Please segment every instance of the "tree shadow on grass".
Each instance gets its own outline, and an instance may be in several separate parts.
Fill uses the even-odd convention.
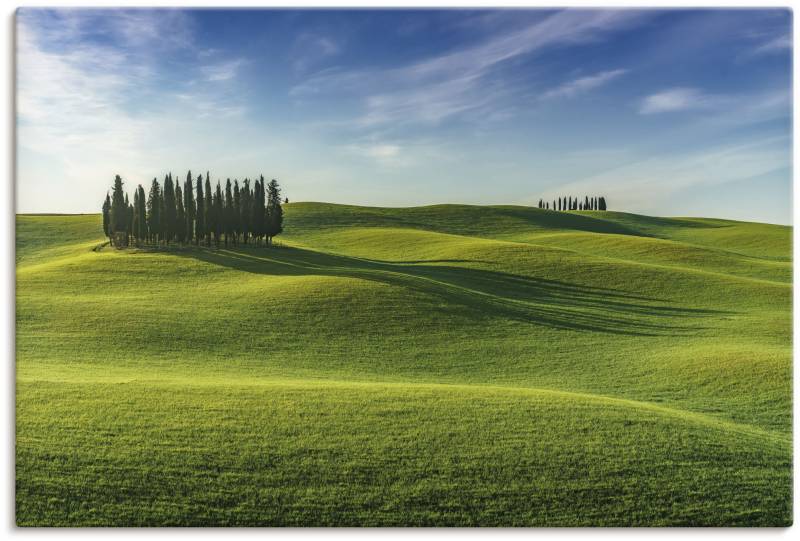
[[[728,312],[678,307],[660,299],[635,295],[615,289],[585,286],[554,280],[520,276],[502,272],[441,264],[443,260],[404,262],[387,262],[329,254],[292,247],[266,248],[241,247],[233,249],[198,249],[176,252],[175,256],[192,258],[241,271],[267,275],[296,276],[312,275],[356,278],[407,288],[434,296],[449,304],[458,304],[473,310],[474,317],[503,317],[553,328],[641,336],[683,336],[693,334],[706,327],[685,323],[687,318],[700,318],[723,314]],[[457,264],[460,260],[445,260]]]

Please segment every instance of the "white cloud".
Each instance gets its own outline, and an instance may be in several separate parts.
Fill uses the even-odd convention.
[[[163,80],[173,74],[159,64],[164,48],[179,48],[193,53],[193,44],[189,41],[191,22],[170,11],[98,12],[91,10],[63,10],[55,11],[20,10],[17,16],[17,73],[18,209],[23,212],[52,210],[81,212],[106,190],[114,174],[120,173],[130,185],[145,182],[174,163],[195,155],[209,156],[208,145],[220,148],[219,135],[234,126],[215,127],[214,119],[242,116],[243,108],[236,98],[207,87],[193,87],[179,78],[173,86],[174,92],[163,92]],[[201,74],[197,65],[186,65],[188,71]],[[138,34],[132,30],[137,24],[143,27]],[[42,163],[47,163],[47,174],[43,174]],[[184,137],[185,133],[193,133],[191,140]]]
[[[564,98],[570,98],[589,91],[604,85],[625,74],[629,70],[623,69],[616,69],[600,72],[596,74],[575,79],[550,90],[543,94],[543,99]]]
[[[679,87],[670,89],[648,96],[642,100],[639,110],[640,114],[653,114],[680,111],[708,107],[720,102],[722,97],[705,94],[696,88]]]

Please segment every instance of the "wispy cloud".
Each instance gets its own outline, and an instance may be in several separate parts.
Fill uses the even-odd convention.
[[[601,72],[588,76],[581,77],[565,83],[544,93],[542,99],[565,98],[571,98],[590,91],[604,85],[625,74],[629,70],[623,69],[616,69]]]
[[[753,49],[752,55],[756,56],[764,54],[777,53],[784,51],[791,50],[792,46],[792,38],[791,34],[787,33],[768,40],[762,43]]]
[[[291,53],[291,60],[293,70],[298,73],[302,73],[314,66],[318,66],[323,60],[341,53],[341,44],[330,37],[315,33],[307,32],[302,32],[295,40]]]
[[[53,196],[65,202],[79,196],[84,200],[76,210],[86,209],[84,202],[102,192],[114,173],[120,173],[133,182],[140,182],[153,173],[154,163],[197,151],[185,149],[193,143],[178,136],[180,132],[197,134],[203,128],[203,117],[228,118],[242,114],[241,104],[205,88],[193,88],[179,79],[176,92],[163,92],[163,80],[174,73],[159,64],[160,52],[170,49],[190,57],[194,50],[191,40],[192,21],[169,11],[137,10],[131,13],[124,11],[65,10],[61,11],[21,10],[17,17],[17,111],[19,154],[19,181],[31,194],[42,179],[39,162],[43,159],[58,171],[62,182],[52,185]],[[69,189],[76,185],[88,193],[75,195]],[[132,31],[137,24],[142,27],[140,34]],[[185,68],[201,73],[196,65]]]
[[[499,105],[491,91],[498,78],[503,78],[496,72],[508,62],[552,47],[573,45],[598,40],[610,33],[632,25],[644,16],[641,12],[630,10],[589,11],[585,10],[562,10],[514,31],[499,31],[482,43],[458,49],[394,69],[327,71],[311,77],[291,90],[291,96],[306,97],[321,93],[348,92],[361,96],[364,113],[354,121],[367,127],[383,124],[404,124],[411,123],[434,124],[465,112],[485,109],[488,113]],[[504,85],[508,93],[510,85]]]
[[[791,151],[787,143],[788,137],[781,136],[760,139],[743,143],[723,145],[697,151],[663,154],[640,160],[560,186],[558,190],[544,194],[546,198],[567,194],[605,194],[616,208],[622,208],[635,212],[651,213],[675,194],[700,187],[748,179],[791,166]]]
[[[203,66],[200,69],[206,79],[211,82],[220,81],[227,81],[236,77],[239,70],[245,63],[245,59],[236,59]]]

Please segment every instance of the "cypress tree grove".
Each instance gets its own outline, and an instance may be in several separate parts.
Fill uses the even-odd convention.
[[[206,211],[205,200],[203,190],[203,179],[202,175],[198,175],[196,183],[197,196],[195,228],[195,243],[197,246],[205,234],[206,227],[205,222]]]
[[[103,231],[113,246],[120,248],[135,243],[136,247],[143,244],[168,245],[172,240],[182,244],[195,242],[198,246],[204,237],[208,247],[213,239],[216,246],[238,246],[240,242],[272,245],[274,238],[283,231],[283,214],[281,189],[277,180],[273,179],[267,184],[262,174],[256,179],[252,188],[248,177],[241,182],[227,178],[224,186],[218,181],[212,193],[209,173],[205,179],[199,174],[194,185],[190,171],[182,187],[170,174],[165,175],[163,186],[153,177],[148,196],[140,183],[134,191],[131,205],[128,194],[124,193],[122,177],[116,175],[112,191],[107,193],[102,206]],[[540,208],[549,208],[549,204],[540,199]]]

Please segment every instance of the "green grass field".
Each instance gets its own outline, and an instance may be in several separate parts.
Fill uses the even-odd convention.
[[[275,248],[139,250],[96,249],[103,241],[99,216],[17,216],[16,518],[24,526],[179,525],[438,525],[570,526],[593,525],[791,525],[792,466],[791,227],[698,218],[659,218],[612,212],[555,212],[516,206],[476,207],[453,205],[390,209],[295,202],[285,207],[285,231]]]

